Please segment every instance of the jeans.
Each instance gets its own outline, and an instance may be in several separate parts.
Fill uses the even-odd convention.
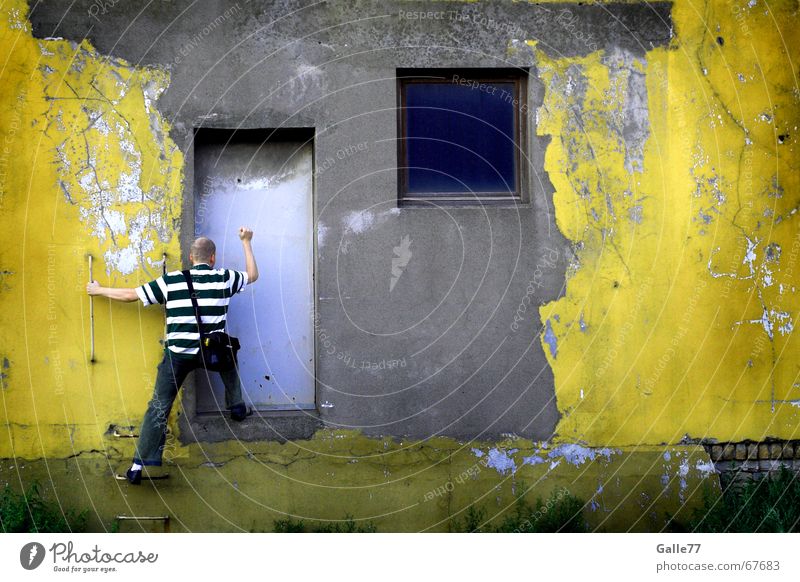
[[[162,456],[165,444],[167,431],[167,422],[173,403],[182,384],[190,372],[196,368],[203,369],[200,355],[190,358],[176,356],[166,347],[164,356],[158,367],[154,393],[144,417],[134,455],[133,462],[145,466],[162,466]],[[225,387],[225,395],[226,407],[234,413],[243,413],[246,408],[242,398],[241,383],[237,367],[229,371],[219,373]]]

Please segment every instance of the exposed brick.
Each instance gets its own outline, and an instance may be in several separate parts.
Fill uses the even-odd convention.
[[[735,451],[734,455],[736,460],[742,461],[746,459],[747,455],[747,448],[745,444],[736,444]]]
[[[784,464],[780,461],[776,461],[777,465],[776,469],[771,472],[770,473],[769,478],[773,480],[776,480],[780,478],[780,475],[782,471],[783,465]]]
[[[782,449],[783,447],[781,443],[771,443],[770,446],[770,459],[776,460],[781,458]]]
[[[741,471],[751,472],[759,470],[759,461],[755,459],[749,459],[742,462],[741,467]]]
[[[731,468],[731,461],[719,461],[714,463],[715,470],[720,474],[724,474],[728,472]],[[800,467],[800,460],[797,460],[798,467]]]
[[[732,460],[734,456],[734,452],[735,448],[733,444],[728,443],[723,446],[723,453],[722,458],[725,460]]]
[[[759,465],[760,471],[764,472],[779,471],[780,469],[780,461],[776,460],[760,460]]]
[[[720,483],[724,490],[730,487],[741,487],[744,483],[766,479],[774,479],[779,476],[782,468],[787,468],[800,475],[800,440],[793,441],[758,443],[748,442],[707,445],[706,448],[714,463],[715,472],[719,474]]]

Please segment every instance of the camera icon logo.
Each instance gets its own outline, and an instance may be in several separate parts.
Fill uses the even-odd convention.
[[[44,546],[37,542],[30,542],[23,546],[20,552],[20,562],[23,568],[27,570],[33,570],[40,566],[44,559],[46,554]]]

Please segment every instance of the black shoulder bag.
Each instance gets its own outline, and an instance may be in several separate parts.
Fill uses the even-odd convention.
[[[200,353],[204,368],[213,371],[227,371],[233,369],[237,363],[237,353],[240,348],[240,343],[238,339],[223,332],[217,332],[209,334],[204,334],[196,295],[189,270],[183,270],[183,275],[186,281],[197,322],[200,339]]]

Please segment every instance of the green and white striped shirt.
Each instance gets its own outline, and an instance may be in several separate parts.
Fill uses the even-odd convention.
[[[172,271],[135,289],[138,296],[145,306],[156,304],[166,304],[166,335],[165,346],[178,356],[191,357],[199,352],[199,336],[196,319],[186,282],[181,271]],[[248,282],[247,272],[227,269],[212,269],[208,264],[202,263],[193,266],[190,272],[199,307],[204,334],[224,331],[227,311],[230,298],[244,289]]]

